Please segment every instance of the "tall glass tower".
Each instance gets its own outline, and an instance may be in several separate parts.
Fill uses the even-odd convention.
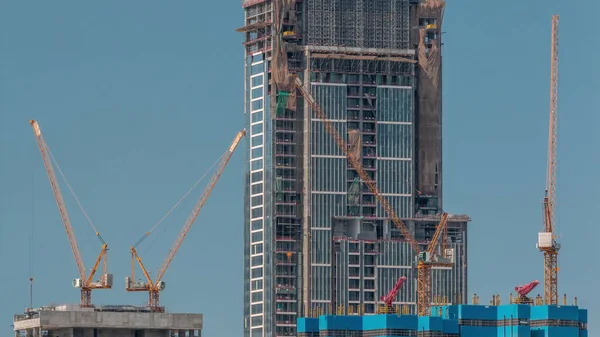
[[[387,293],[401,275],[409,278],[394,302],[406,311],[414,312],[417,298],[415,254],[353,169],[324,126],[285,78],[292,73],[298,76],[348,143],[353,154],[361,159],[363,166],[417,240],[425,246],[432,237],[442,212],[441,43],[440,31],[445,3],[440,0],[242,0],[246,22],[237,31],[244,34],[245,60],[245,116],[250,139],[246,154],[244,249],[245,272],[244,313],[245,336],[295,336],[296,317],[332,313],[375,313],[379,298]],[[433,270],[432,298],[437,303],[465,303],[467,294],[466,265],[467,215],[454,215],[449,217],[448,246],[455,266]]]

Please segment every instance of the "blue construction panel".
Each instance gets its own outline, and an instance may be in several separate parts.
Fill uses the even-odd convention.
[[[422,317],[418,317],[418,330],[421,331],[431,331],[442,332],[443,330],[443,320],[441,317],[423,316]]]
[[[578,307],[574,306],[563,306],[545,305],[540,306],[535,306],[531,307],[531,320],[559,319],[564,320],[578,320],[579,316],[579,311]]]
[[[328,316],[324,315],[319,317],[319,330],[341,330],[362,331],[362,316]]]
[[[580,331],[578,327],[547,327],[543,328],[546,329],[547,333],[547,337],[579,337],[579,333]]]
[[[522,326],[500,326],[496,328],[497,330],[497,336],[501,336],[501,337],[505,336],[522,337],[534,337],[531,333],[530,327],[526,325]]]
[[[578,315],[580,323],[588,323],[588,313],[587,309],[579,309],[579,311]]]
[[[463,319],[486,320],[495,320],[497,316],[497,306],[481,305],[458,305],[458,319]]]
[[[450,319],[444,319],[443,322],[443,333],[450,334],[458,334],[459,332],[459,327],[458,320]]]
[[[579,334],[579,337],[588,337],[588,331],[586,330],[581,330]]]
[[[434,306],[431,308],[431,312],[430,315],[433,316],[440,316],[445,318],[448,317],[450,309],[451,308],[456,307],[454,306]]]
[[[533,337],[580,337],[580,332],[579,328],[573,327],[536,327],[531,329],[531,333],[529,334]]]
[[[318,332],[319,330],[319,319],[317,318],[298,318],[297,323],[297,333],[314,332]]]
[[[546,331],[544,330],[531,329],[530,333],[530,337],[546,337]]]
[[[460,336],[463,337],[497,337],[497,327],[492,327],[470,326],[461,326],[460,329]]]
[[[502,305],[497,307],[497,315],[496,319],[499,321],[506,319],[510,320],[512,318],[529,319],[531,312],[531,306],[528,305],[510,304],[508,305]]]
[[[458,319],[458,305],[453,305],[447,307],[444,313],[445,313],[445,318],[454,319]]]
[[[389,329],[397,329],[416,330],[418,326],[418,316],[414,315],[404,315],[400,316],[396,315],[370,315],[368,316],[364,316],[362,326],[364,331],[370,330]]]

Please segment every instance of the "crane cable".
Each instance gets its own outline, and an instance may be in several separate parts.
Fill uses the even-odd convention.
[[[195,183],[183,196],[179,199],[163,217],[154,224],[152,228],[139,239],[133,246],[135,248],[145,240],[167,217],[171,214],[173,210],[177,208],[197,186],[206,176],[222,159],[226,153],[223,153],[205,172]]]
[[[106,244],[104,240],[97,229],[84,209],[82,205],[77,196],[73,190],[70,184],[66,178],[57,162],[54,157],[48,146],[46,144],[46,149],[48,152],[52,161],[56,167],[60,174],[64,180],[69,190],[73,196],[77,203],[79,207],[88,221],[94,232],[101,242],[102,244]]]
[[[31,219],[30,238],[30,242],[29,252],[30,256],[29,267],[29,280],[30,284],[29,286],[30,290],[29,295],[29,309],[33,309],[33,284],[34,276],[33,278],[34,266],[34,247],[35,213],[35,165],[32,165],[32,203],[31,208],[32,206]]]

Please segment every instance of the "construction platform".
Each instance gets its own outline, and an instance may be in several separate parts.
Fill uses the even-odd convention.
[[[59,305],[27,310],[24,314],[14,315],[13,325],[16,337],[137,337],[201,337],[201,332],[203,325],[203,314],[174,313],[161,313],[151,312],[148,308],[129,306],[104,306],[92,308],[81,308],[77,305]]]
[[[436,336],[461,337],[500,337],[509,336],[554,337],[587,337],[587,311],[574,305],[570,306],[543,305],[535,306],[519,304],[497,305],[461,305],[441,306],[432,308],[432,316],[401,315],[335,316],[321,316],[317,318],[298,318],[298,337],[336,336],[353,336],[357,337],[378,336],[415,336],[419,337]]]

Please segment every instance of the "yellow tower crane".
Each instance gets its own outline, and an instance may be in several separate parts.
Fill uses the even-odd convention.
[[[380,192],[372,179],[362,166],[361,160],[350,151],[350,147],[335,128],[332,123],[311,94],[307,91],[299,77],[295,74],[289,74],[288,77],[315,114],[322,122],[326,130],[346,156],[350,164],[368,188],[374,195],[392,221],[413,249],[418,258],[417,266],[418,270],[418,290],[417,311],[419,316],[425,316],[430,314],[431,301],[431,269],[435,266],[452,266],[451,261],[445,257],[438,257],[435,253],[440,233],[446,233],[445,228],[447,225],[447,214],[442,214],[441,220],[436,229],[435,242],[432,240],[426,249],[422,250],[405,225],[402,221],[396,214],[394,210],[387,200]],[[447,253],[443,248],[443,255]],[[443,237],[442,242],[447,242]]]
[[[111,289],[113,281],[113,275],[107,273],[107,254],[108,246],[102,237],[90,221],[96,235],[102,243],[101,250],[90,273],[87,274],[75,236],[66,207],[52,163],[52,156],[48,146],[45,141],[38,123],[34,120],[30,120],[30,125],[32,126],[50,183],[69,242],[79,272],[80,278],[73,279],[73,286],[81,289],[80,307],[92,307],[91,296],[92,289]],[[102,276],[99,281],[94,281],[93,279],[101,261],[103,261],[103,271]],[[76,197],[77,202],[81,205]],[[85,216],[89,219],[84,211]],[[71,191],[73,190],[68,186]]]
[[[537,245],[538,249],[544,253],[544,302],[548,305],[558,305],[558,254],[561,247],[556,240],[555,226],[556,186],[556,167],[557,143],[558,90],[558,38],[559,16],[553,14],[552,19],[551,48],[551,67],[550,90],[550,105],[549,128],[548,151],[546,185],[545,196],[543,200],[544,220],[544,231],[538,234],[538,241]]]
[[[221,159],[210,180],[186,221],[175,241],[161,265],[157,273],[154,282],[143,263],[136,250],[137,246],[151,233],[147,232],[131,249],[132,263],[131,277],[126,277],[126,290],[132,292],[147,291],[149,294],[149,300],[148,305],[153,312],[164,312],[164,307],[161,307],[159,301],[159,292],[165,289],[166,283],[162,280],[165,273],[175,256],[183,241],[212,191],[238,145],[241,140],[247,131],[241,130],[235,137],[232,143],[227,150],[221,157]],[[136,260],[139,265],[147,281],[148,282],[134,282],[135,278],[135,264]]]

